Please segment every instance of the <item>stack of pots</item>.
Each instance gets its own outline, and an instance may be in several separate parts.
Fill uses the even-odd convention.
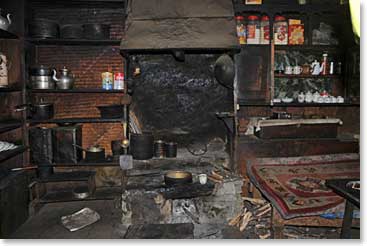
[[[53,73],[54,73],[52,69],[43,65],[41,65],[36,67],[32,67],[30,70],[30,79],[32,86],[33,89],[55,89],[55,82],[52,77]]]

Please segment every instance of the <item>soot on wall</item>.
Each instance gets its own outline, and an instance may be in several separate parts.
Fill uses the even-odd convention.
[[[216,137],[226,138],[226,130],[224,124],[215,116],[215,112],[228,111],[233,111],[233,91],[222,86],[215,80],[213,70],[215,62],[219,55],[202,55],[192,54],[185,56],[185,62],[176,61],[171,55],[140,55],[133,58],[131,69],[137,66],[141,68],[141,75],[133,80],[132,86],[133,92],[133,100],[131,109],[136,113],[143,126],[144,130],[153,131],[156,137],[160,137],[166,140],[182,142],[204,142]]]

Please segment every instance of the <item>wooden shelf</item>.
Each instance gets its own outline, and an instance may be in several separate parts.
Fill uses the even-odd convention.
[[[337,78],[341,79],[341,75],[301,75],[303,74],[298,75],[278,74],[274,74],[274,77],[277,78],[290,78],[288,79],[297,78],[309,78],[318,79]]]
[[[18,92],[22,91],[22,88],[18,87],[0,87],[0,93],[14,92]]]
[[[110,45],[111,46],[119,46],[121,41],[122,40],[98,40],[78,39],[51,39],[31,38],[27,38],[26,41],[36,45],[46,45],[50,46],[55,45],[76,46],[106,46]]]
[[[1,121],[0,124],[0,133],[2,133],[16,129],[21,127],[22,126],[22,122],[18,120],[4,120],[6,121]]]
[[[240,101],[239,99],[238,103],[240,106],[247,107],[360,107],[360,104],[355,102],[335,103],[300,103],[296,102],[288,103],[273,103],[273,105],[272,106],[270,102],[258,101],[251,102],[249,101]]]
[[[259,12],[274,13],[295,12],[302,13],[333,12],[337,12],[342,10],[346,5],[340,5],[332,4],[334,5],[326,4],[310,4],[300,5],[296,3],[284,4],[278,4],[272,3],[257,5],[247,5],[241,2],[234,3],[235,13],[242,12]]]
[[[21,154],[27,150],[27,147],[23,146],[18,146],[20,147],[15,148],[17,149],[11,150],[0,152],[0,162],[2,162],[18,155]]]
[[[61,118],[59,119],[37,120],[30,119],[26,122],[33,124],[38,124],[43,123],[48,124],[67,123],[114,123],[125,122],[125,120],[121,118]]]
[[[77,88],[73,89],[64,90],[58,89],[31,89],[30,91],[33,93],[92,93],[117,94],[124,94],[124,90],[108,90],[96,88]]]
[[[284,50],[308,50],[325,51],[343,51],[342,47],[341,47],[337,45],[274,45],[275,51]]]
[[[18,36],[8,31],[1,29],[0,30],[0,39],[18,39]]]
[[[52,167],[101,167],[105,166],[108,167],[119,166],[119,162],[114,161],[110,160],[111,161],[107,160],[103,162],[87,162],[83,160],[77,163],[55,163],[51,165],[47,165],[47,166]]]

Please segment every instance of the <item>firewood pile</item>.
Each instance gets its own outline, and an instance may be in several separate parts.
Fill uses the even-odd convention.
[[[260,199],[244,197],[244,206],[242,211],[236,216],[230,220],[229,219],[228,225],[236,227],[242,232],[246,230],[253,230],[259,239],[267,239],[271,237],[271,229],[270,231],[271,223],[271,208],[272,210],[271,204],[264,200]]]

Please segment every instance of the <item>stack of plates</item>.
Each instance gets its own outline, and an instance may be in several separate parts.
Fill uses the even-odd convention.
[[[16,149],[18,146],[14,144],[2,141],[0,141],[0,152],[3,152],[4,151]]]

